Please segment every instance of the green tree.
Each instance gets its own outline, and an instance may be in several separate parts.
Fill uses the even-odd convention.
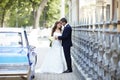
[[[33,26],[33,28],[36,28],[40,26],[38,25],[43,26],[48,26],[46,27],[53,25],[54,22],[60,18],[60,0],[11,0],[13,1],[9,0],[0,0],[0,25],[1,27],[5,26],[2,24],[6,24],[6,26],[17,27]]]
[[[44,8],[46,5],[48,1],[49,0],[41,0],[43,1],[35,0],[30,0],[32,4],[33,11],[34,19],[33,28],[38,28],[39,26],[39,20],[43,10],[44,10]],[[36,7],[36,5],[37,5],[37,6]]]
[[[47,5],[46,8],[47,9],[46,16],[46,24],[47,22],[46,26],[51,27],[49,26],[53,25],[53,22],[54,24],[56,20],[59,20],[60,16],[60,1],[62,0],[49,0]]]
[[[31,22],[28,20],[30,20],[31,12],[31,7],[29,6],[31,6],[29,2],[26,1],[28,0],[20,0],[22,1],[18,0],[17,1],[15,5],[12,5],[14,6],[10,9],[9,18],[8,20],[7,18],[7,23],[8,21],[7,25],[9,26],[16,27],[20,27],[29,26]]]
[[[7,18],[6,15],[7,15],[9,11],[16,2],[16,0],[11,1],[9,0],[1,0],[0,3],[0,15],[1,13],[0,18],[0,27],[4,27],[5,19]]]

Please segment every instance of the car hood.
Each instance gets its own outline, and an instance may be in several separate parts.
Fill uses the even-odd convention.
[[[6,54],[4,53],[10,53],[8,54],[13,53],[11,54],[18,53],[22,53],[20,54],[25,53],[25,51],[28,49],[26,48],[21,47],[23,48],[19,47],[15,48],[17,47],[10,47],[12,48],[8,47],[0,47],[0,55],[2,53]]]
[[[15,55],[17,56],[0,56],[0,64],[29,64],[29,61],[27,56],[19,56]]]
[[[27,63],[28,64],[27,50],[26,48],[0,48],[0,64],[10,64],[8,63],[13,64],[17,64],[15,63],[20,64],[26,63],[25,64]]]

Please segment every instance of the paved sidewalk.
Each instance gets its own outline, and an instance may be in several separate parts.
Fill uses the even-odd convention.
[[[79,80],[74,73],[63,73],[61,74],[36,74],[37,77],[33,80]]]
[[[38,72],[37,71],[36,76],[34,80],[86,80],[84,78],[79,72],[73,64],[73,72],[71,73],[63,73],[59,74],[47,73],[40,73]]]
[[[69,73],[53,74],[55,73],[36,73],[36,76],[34,80],[85,80],[79,75],[81,77],[77,78],[79,77],[75,74],[78,74],[76,69],[73,65],[73,72]]]
[[[36,69],[35,73],[36,71],[35,79],[33,80],[85,80],[81,78],[83,77],[78,78],[76,74],[78,74],[76,69],[73,65],[73,72],[71,73],[66,73],[56,74],[52,74],[48,73],[50,74],[44,73],[39,73],[39,69],[41,65],[44,60],[44,58],[49,48],[48,45],[49,45],[48,40],[41,39],[40,41],[40,45],[37,49],[36,51],[38,52],[38,61],[36,67]],[[79,74],[78,76],[80,76]]]

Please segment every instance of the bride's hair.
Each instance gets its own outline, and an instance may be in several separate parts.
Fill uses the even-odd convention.
[[[57,27],[57,23],[58,25],[60,23],[60,21],[56,21],[52,29],[51,37],[52,35],[53,37],[53,34],[55,31]],[[61,31],[61,28],[58,29]]]

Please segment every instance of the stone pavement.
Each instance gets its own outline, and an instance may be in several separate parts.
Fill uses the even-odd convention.
[[[37,77],[33,80],[79,80],[74,73],[62,73],[60,74],[36,74]]]
[[[39,72],[39,66],[40,68],[41,64],[43,61],[48,49],[48,44],[49,46],[48,41],[49,40],[41,39],[40,40],[40,45],[37,49],[38,54],[37,52],[38,56],[38,61],[36,67],[36,72],[35,78],[34,80],[84,80],[81,78],[79,78],[75,75],[78,74],[74,66],[73,67],[73,72],[71,73],[67,73],[55,74],[45,73],[41,73],[37,72],[38,70]]]
[[[75,66],[73,64],[73,72],[71,73],[63,73],[59,74],[49,73],[36,73],[35,78],[34,80],[85,80],[83,76],[79,73]]]

